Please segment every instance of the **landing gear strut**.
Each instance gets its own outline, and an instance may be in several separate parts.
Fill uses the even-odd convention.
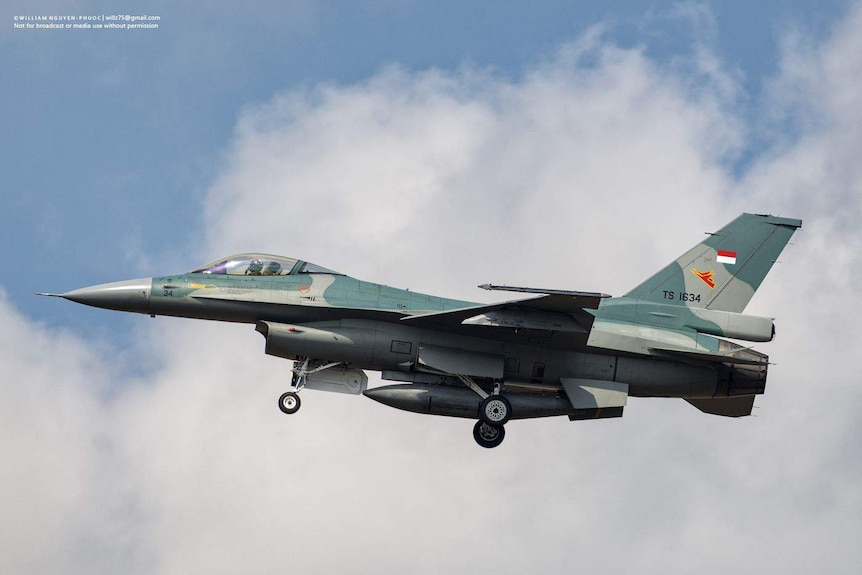
[[[473,434],[476,441],[481,447],[490,448],[498,446],[503,440],[505,436],[504,426],[512,416],[512,407],[508,399],[501,394],[502,388],[502,380],[496,383],[493,394],[487,394],[470,376],[462,375],[456,375],[458,379],[482,398],[478,412],[479,420],[474,427]]]
[[[343,362],[332,362],[321,365],[316,365],[313,369],[309,369],[310,358],[304,357],[295,361],[292,370],[292,375],[291,386],[294,390],[282,394],[279,399],[279,407],[282,412],[286,414],[294,414],[300,409],[301,403],[298,393],[306,386],[306,381],[309,375],[322,371],[341,364]]]

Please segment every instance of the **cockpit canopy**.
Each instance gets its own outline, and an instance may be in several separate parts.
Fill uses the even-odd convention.
[[[342,275],[338,272],[304,261],[286,257],[265,254],[247,253],[234,255],[229,257],[216,260],[190,272],[193,273],[231,275],[244,275],[263,276],[309,274],[320,273]]]

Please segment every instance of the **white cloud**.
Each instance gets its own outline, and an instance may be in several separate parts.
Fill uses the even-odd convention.
[[[125,372],[110,345],[94,346],[29,322],[0,298],[3,446],[13,463],[2,476],[5,508],[15,520],[2,533],[12,552],[0,556],[0,572],[68,571],[205,572],[466,572],[570,572],[574,567],[602,572],[852,571],[861,559],[855,539],[861,525],[859,390],[851,352],[862,343],[851,322],[858,314],[859,234],[851,224],[859,209],[861,135],[857,128],[861,53],[854,33],[862,18],[855,10],[827,41],[803,56],[789,50],[778,85],[789,82],[821,121],[801,127],[794,141],[779,141],[738,180],[724,162],[746,148],[747,134],[737,110],[733,75],[713,67],[695,91],[677,66],[662,68],[638,49],[620,49],[596,29],[514,82],[484,70],[410,72],[392,67],[361,84],[287,92],[242,114],[226,168],[206,199],[208,251],[201,259],[251,249],[303,257],[369,280],[459,297],[483,298],[473,286],[486,281],[598,290],[620,294],[743,209],[805,218],[805,226],[753,302],[752,312],[778,315],[779,339],[763,347],[776,361],[757,417],[734,421],[706,416],[678,400],[632,400],[623,420],[571,423],[564,419],[510,423],[505,445],[489,452],[472,444],[470,421],[415,416],[352,397],[308,392],[301,413],[287,419],[274,402],[287,383],[289,363],[263,355],[263,340],[250,327],[159,318],[142,324],[136,339],[157,367],[118,389],[109,382]]]
[[[80,559],[79,546],[92,537],[104,526],[114,521],[114,506],[123,504],[122,486],[113,485],[106,475],[116,463],[105,416],[108,411],[103,398],[108,386],[110,370],[106,365],[106,350],[83,342],[66,332],[30,323],[12,306],[0,290],[0,380],[2,384],[0,451],[4,454],[3,470],[0,474],[0,489],[4,495],[2,533],[5,552],[0,555],[0,571],[5,573],[58,572]],[[100,492],[109,497],[103,500],[99,497]],[[97,544],[101,551],[105,541]]]
[[[599,282],[589,270],[616,256],[674,214],[680,214],[679,229],[699,233],[725,219],[733,210],[720,208],[720,193],[730,184],[715,155],[740,147],[739,122],[725,110],[725,102],[704,90],[692,98],[680,77],[661,71],[638,50],[623,50],[592,34],[515,83],[469,68],[453,74],[436,71],[409,73],[394,67],[358,86],[320,88],[310,93],[289,93],[247,112],[240,121],[231,166],[213,188],[208,205],[212,251],[230,252],[247,246],[299,255],[349,273],[456,290],[463,297],[474,297],[476,281],[527,281],[545,275],[550,267],[567,272],[561,279],[570,284]],[[633,285],[656,264],[644,258],[627,261],[602,282],[618,281],[616,292]],[[619,221],[627,223],[619,242],[602,242],[603,230],[620,228]],[[699,205],[702,221],[692,218],[691,204]]]

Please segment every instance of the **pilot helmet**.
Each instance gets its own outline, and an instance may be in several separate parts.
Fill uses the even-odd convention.
[[[248,270],[252,274],[260,274],[263,268],[263,265],[260,259],[255,258],[250,262]]]

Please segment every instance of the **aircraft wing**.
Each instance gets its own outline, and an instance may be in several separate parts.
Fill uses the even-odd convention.
[[[453,310],[410,315],[400,319],[412,325],[427,327],[451,327],[461,325],[474,325],[478,326],[588,333],[593,320],[593,315],[583,310],[598,308],[601,299],[610,296],[589,292],[566,292],[546,293],[542,290],[543,295],[521,300],[514,300]],[[532,288],[518,288],[519,292]]]

